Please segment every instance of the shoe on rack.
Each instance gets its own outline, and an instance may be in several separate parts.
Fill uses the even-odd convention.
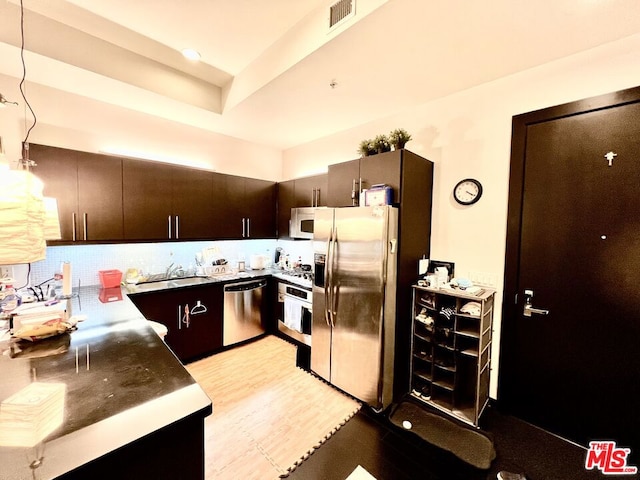
[[[497,475],[497,480],[526,480],[526,478],[524,474],[515,473],[504,471],[500,471]]]

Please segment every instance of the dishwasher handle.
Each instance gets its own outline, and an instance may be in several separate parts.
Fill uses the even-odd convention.
[[[264,279],[260,280],[255,280],[243,282],[227,284],[224,287],[224,292],[239,292],[248,291],[265,287],[267,285],[267,281]]]

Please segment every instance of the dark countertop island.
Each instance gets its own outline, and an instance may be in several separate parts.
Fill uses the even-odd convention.
[[[70,300],[63,300],[71,315],[87,315],[75,331],[35,343],[21,342],[18,347],[6,337],[0,340],[0,478],[4,480],[100,478],[182,478],[187,479],[204,478],[204,418],[212,413],[212,402],[155,332],[125,294],[120,301],[105,303],[100,302],[100,287],[82,287]]]

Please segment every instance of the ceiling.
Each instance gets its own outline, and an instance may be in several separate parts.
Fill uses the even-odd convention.
[[[640,2],[634,0],[492,0],[485,2],[458,0],[356,0],[355,15],[330,33],[327,28],[328,0],[24,0],[28,81],[190,125],[284,150],[422,104],[434,99],[624,37],[640,33]],[[20,0],[0,0],[0,56],[17,59],[20,45]],[[0,73],[18,77],[23,73],[20,63],[0,61]],[[186,61],[178,51],[189,46],[201,52],[201,63]]]

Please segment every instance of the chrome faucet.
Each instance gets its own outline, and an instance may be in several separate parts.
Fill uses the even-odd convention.
[[[169,279],[180,276],[184,276],[184,273],[181,265],[176,265],[172,263],[167,267],[166,274],[167,279]]]

